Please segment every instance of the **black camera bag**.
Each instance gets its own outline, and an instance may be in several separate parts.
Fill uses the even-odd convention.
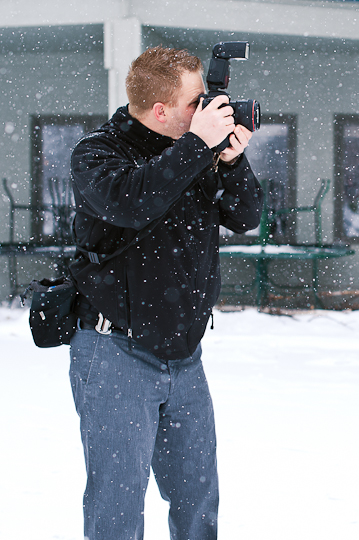
[[[33,291],[29,322],[33,339],[36,345],[41,348],[54,347],[64,344],[70,344],[70,341],[76,330],[77,322],[77,316],[74,312],[76,298],[79,293],[76,288],[71,278],[63,276],[54,280],[44,278],[41,280],[32,280],[30,284],[21,296],[21,302],[23,306],[28,291]],[[93,252],[89,252],[80,246],[76,246],[77,250],[89,258],[90,262],[94,264],[99,264],[104,263],[122,253],[152,231],[157,224],[162,221],[162,217],[160,217],[133,237],[131,241],[126,245],[122,246],[114,252],[110,254],[100,254]]]
[[[76,330],[77,318],[73,311],[74,303],[78,292],[72,280],[66,276],[53,280],[45,278],[40,281],[36,280],[32,281],[29,286],[21,297],[23,303],[26,298],[27,291],[33,291],[29,321],[33,339],[36,345],[41,348],[54,347],[64,344],[70,344],[70,341]]]

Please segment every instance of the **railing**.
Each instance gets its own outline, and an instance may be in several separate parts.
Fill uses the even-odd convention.
[[[60,275],[66,273],[68,265],[75,252],[75,248],[72,241],[71,225],[74,213],[74,208],[71,203],[69,193],[69,182],[62,182],[52,178],[50,195],[52,203],[48,204],[23,204],[16,201],[9,187],[7,179],[3,179],[3,187],[9,201],[9,215],[7,227],[1,226],[8,231],[9,241],[0,243],[0,255],[7,256],[9,264],[9,297],[13,298],[24,284],[19,282],[18,257],[30,256],[37,259],[47,258],[52,259],[56,274]],[[37,229],[35,233],[27,234],[27,240],[18,239],[16,229],[16,212],[28,212],[31,225],[37,221]],[[52,226],[51,234],[45,235],[40,231],[45,215],[51,216]]]

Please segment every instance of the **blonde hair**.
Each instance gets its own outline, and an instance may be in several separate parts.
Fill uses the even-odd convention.
[[[132,62],[126,80],[126,90],[130,105],[134,112],[139,115],[144,112],[152,108],[156,102],[160,102],[174,106],[177,104],[178,93],[181,88],[181,77],[184,72],[203,72],[203,67],[200,59],[184,49],[165,48],[160,45],[148,49]]]

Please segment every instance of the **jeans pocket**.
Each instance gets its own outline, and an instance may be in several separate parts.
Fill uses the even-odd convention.
[[[75,335],[71,341],[70,356],[71,360],[70,371],[70,380],[74,399],[77,411],[79,414],[85,399],[85,392],[90,382],[94,380],[95,375],[98,371],[100,359],[97,350],[100,337],[95,331],[85,330],[77,330]]]

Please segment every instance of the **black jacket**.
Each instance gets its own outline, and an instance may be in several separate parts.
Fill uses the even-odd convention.
[[[102,254],[111,253],[121,247],[129,246],[121,254],[102,264],[91,263],[88,257],[79,252],[70,270],[80,291],[88,299],[92,306],[119,328],[161,359],[181,359],[192,354],[202,338],[210,315],[220,290],[218,243],[219,238],[218,227],[222,225],[238,233],[257,227],[260,221],[262,193],[244,154],[233,167],[220,163],[218,173],[213,170],[213,153],[200,138],[189,132],[176,141],[153,132],[131,117],[126,107],[122,107],[98,130],[86,136],[77,144],[72,156],[72,170],[76,209],[74,231],[77,244],[89,251]]]

